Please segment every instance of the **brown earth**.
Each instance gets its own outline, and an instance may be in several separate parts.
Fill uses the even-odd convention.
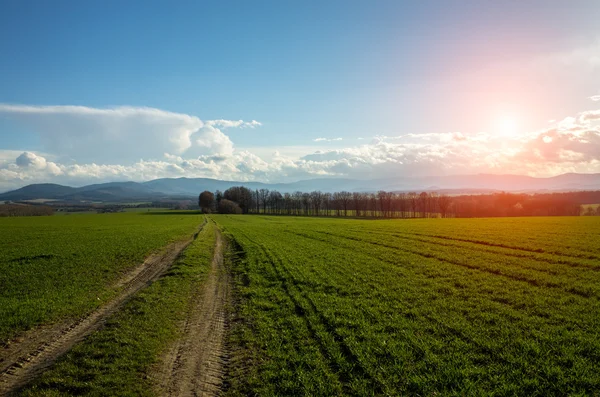
[[[5,396],[23,386],[41,373],[61,356],[66,353],[76,344],[103,325],[105,319],[118,310],[128,299],[164,274],[180,254],[193,240],[198,234],[193,237],[173,243],[160,253],[149,256],[143,263],[129,272],[116,283],[115,287],[122,289],[117,296],[90,314],[76,321],[67,321],[55,324],[38,327],[27,332],[4,347],[0,349],[0,396]]]
[[[225,366],[228,358],[225,343],[225,336],[228,324],[228,312],[231,299],[231,281],[229,273],[224,264],[223,255],[224,240],[217,228],[216,243],[210,272],[206,281],[192,299],[192,303],[186,320],[183,326],[183,335],[169,350],[163,358],[154,375],[159,385],[158,393],[167,396],[214,396],[219,394],[222,388],[225,372]]]

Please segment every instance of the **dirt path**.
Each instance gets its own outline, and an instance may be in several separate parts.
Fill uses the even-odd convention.
[[[223,383],[224,369],[227,358],[225,346],[225,335],[227,324],[227,311],[231,296],[231,282],[229,273],[223,263],[223,248],[224,242],[220,232],[216,228],[217,238],[210,273],[204,285],[195,296],[187,318],[184,324],[184,335],[168,352],[164,358],[157,372],[156,376],[160,385],[160,393],[169,396],[214,396],[219,394]]]
[[[29,331],[20,338],[0,350],[0,396],[5,396],[26,384],[42,372],[61,356],[70,350],[73,346],[102,325],[105,319],[118,310],[129,298],[164,274],[183,250],[189,245],[198,234],[197,232],[194,237],[173,243],[160,253],[152,255],[117,282],[116,287],[123,288],[119,294],[113,299],[87,316],[74,322],[66,322],[37,328]]]

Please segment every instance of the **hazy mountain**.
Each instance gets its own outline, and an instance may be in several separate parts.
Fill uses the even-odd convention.
[[[213,191],[219,190],[224,191],[230,187],[243,185],[251,189],[274,188],[273,185],[257,182],[245,182],[227,181],[204,178],[163,178],[141,183],[143,186],[154,191],[164,192],[170,195],[192,195],[196,196],[204,190]]]
[[[320,190],[323,191],[331,191],[350,190],[355,191],[360,190],[360,185],[365,181],[361,181],[346,179],[314,179],[289,183],[270,184],[257,182],[224,181],[206,178],[164,178],[141,183],[155,191],[168,192],[171,194],[186,195],[197,195],[204,190],[213,191],[219,190],[223,191],[233,186],[238,186],[242,185],[252,190],[265,188],[277,190],[281,192],[308,191]]]
[[[204,190],[214,191],[219,190],[223,191],[232,186],[243,185],[253,190],[264,188],[284,193],[297,191],[308,192],[316,190],[331,192],[346,190],[366,192],[382,190],[391,191],[443,191],[455,194],[497,191],[529,192],[540,191],[600,190],[600,174],[579,174],[571,173],[548,178],[536,178],[527,176],[486,174],[421,177],[406,177],[366,180],[358,180],[338,178],[328,178],[305,180],[292,183],[271,184],[256,182],[225,181],[206,178],[164,178],[141,183],[135,182],[116,182],[90,185],[78,188],[52,184],[34,184],[0,195],[0,200],[7,201],[42,199],[57,199],[69,201],[130,201],[151,200],[176,196],[194,198]]]
[[[55,184],[46,183],[42,184],[34,184],[26,186],[16,190],[0,194],[0,200],[28,200],[41,198],[52,199],[59,198],[74,192],[76,189],[71,187]]]

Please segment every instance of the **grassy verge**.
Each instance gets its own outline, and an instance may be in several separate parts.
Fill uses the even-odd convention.
[[[215,242],[214,224],[208,222],[196,240],[186,250],[180,259],[175,263],[166,276],[142,291],[114,316],[108,320],[106,326],[75,347],[52,368],[19,394],[29,396],[94,395],[127,396],[140,396],[153,395],[153,379],[148,375],[151,368],[171,342],[179,336],[178,326],[184,318],[193,293],[205,279],[210,268]]]

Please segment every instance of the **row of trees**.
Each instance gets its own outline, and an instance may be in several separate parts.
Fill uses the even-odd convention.
[[[42,216],[53,215],[54,211],[53,207],[42,205],[36,205],[14,204],[2,204],[0,207],[0,217],[32,216]]]
[[[600,215],[600,210],[590,207],[584,212],[580,202],[582,197],[576,196],[581,192],[531,195],[527,194],[495,193],[496,194],[451,196],[434,192],[417,192],[400,193],[381,191],[374,193],[347,192],[325,193],[320,191],[285,193],[267,189],[253,190],[240,186],[228,189],[224,192],[218,191],[214,194],[205,190],[199,197],[199,205],[203,212],[237,213],[244,214],[251,213],[304,216],[343,216],[392,218],[467,217],[537,216],[578,215]],[[587,200],[600,200],[600,191],[597,195],[590,197],[585,196]]]

